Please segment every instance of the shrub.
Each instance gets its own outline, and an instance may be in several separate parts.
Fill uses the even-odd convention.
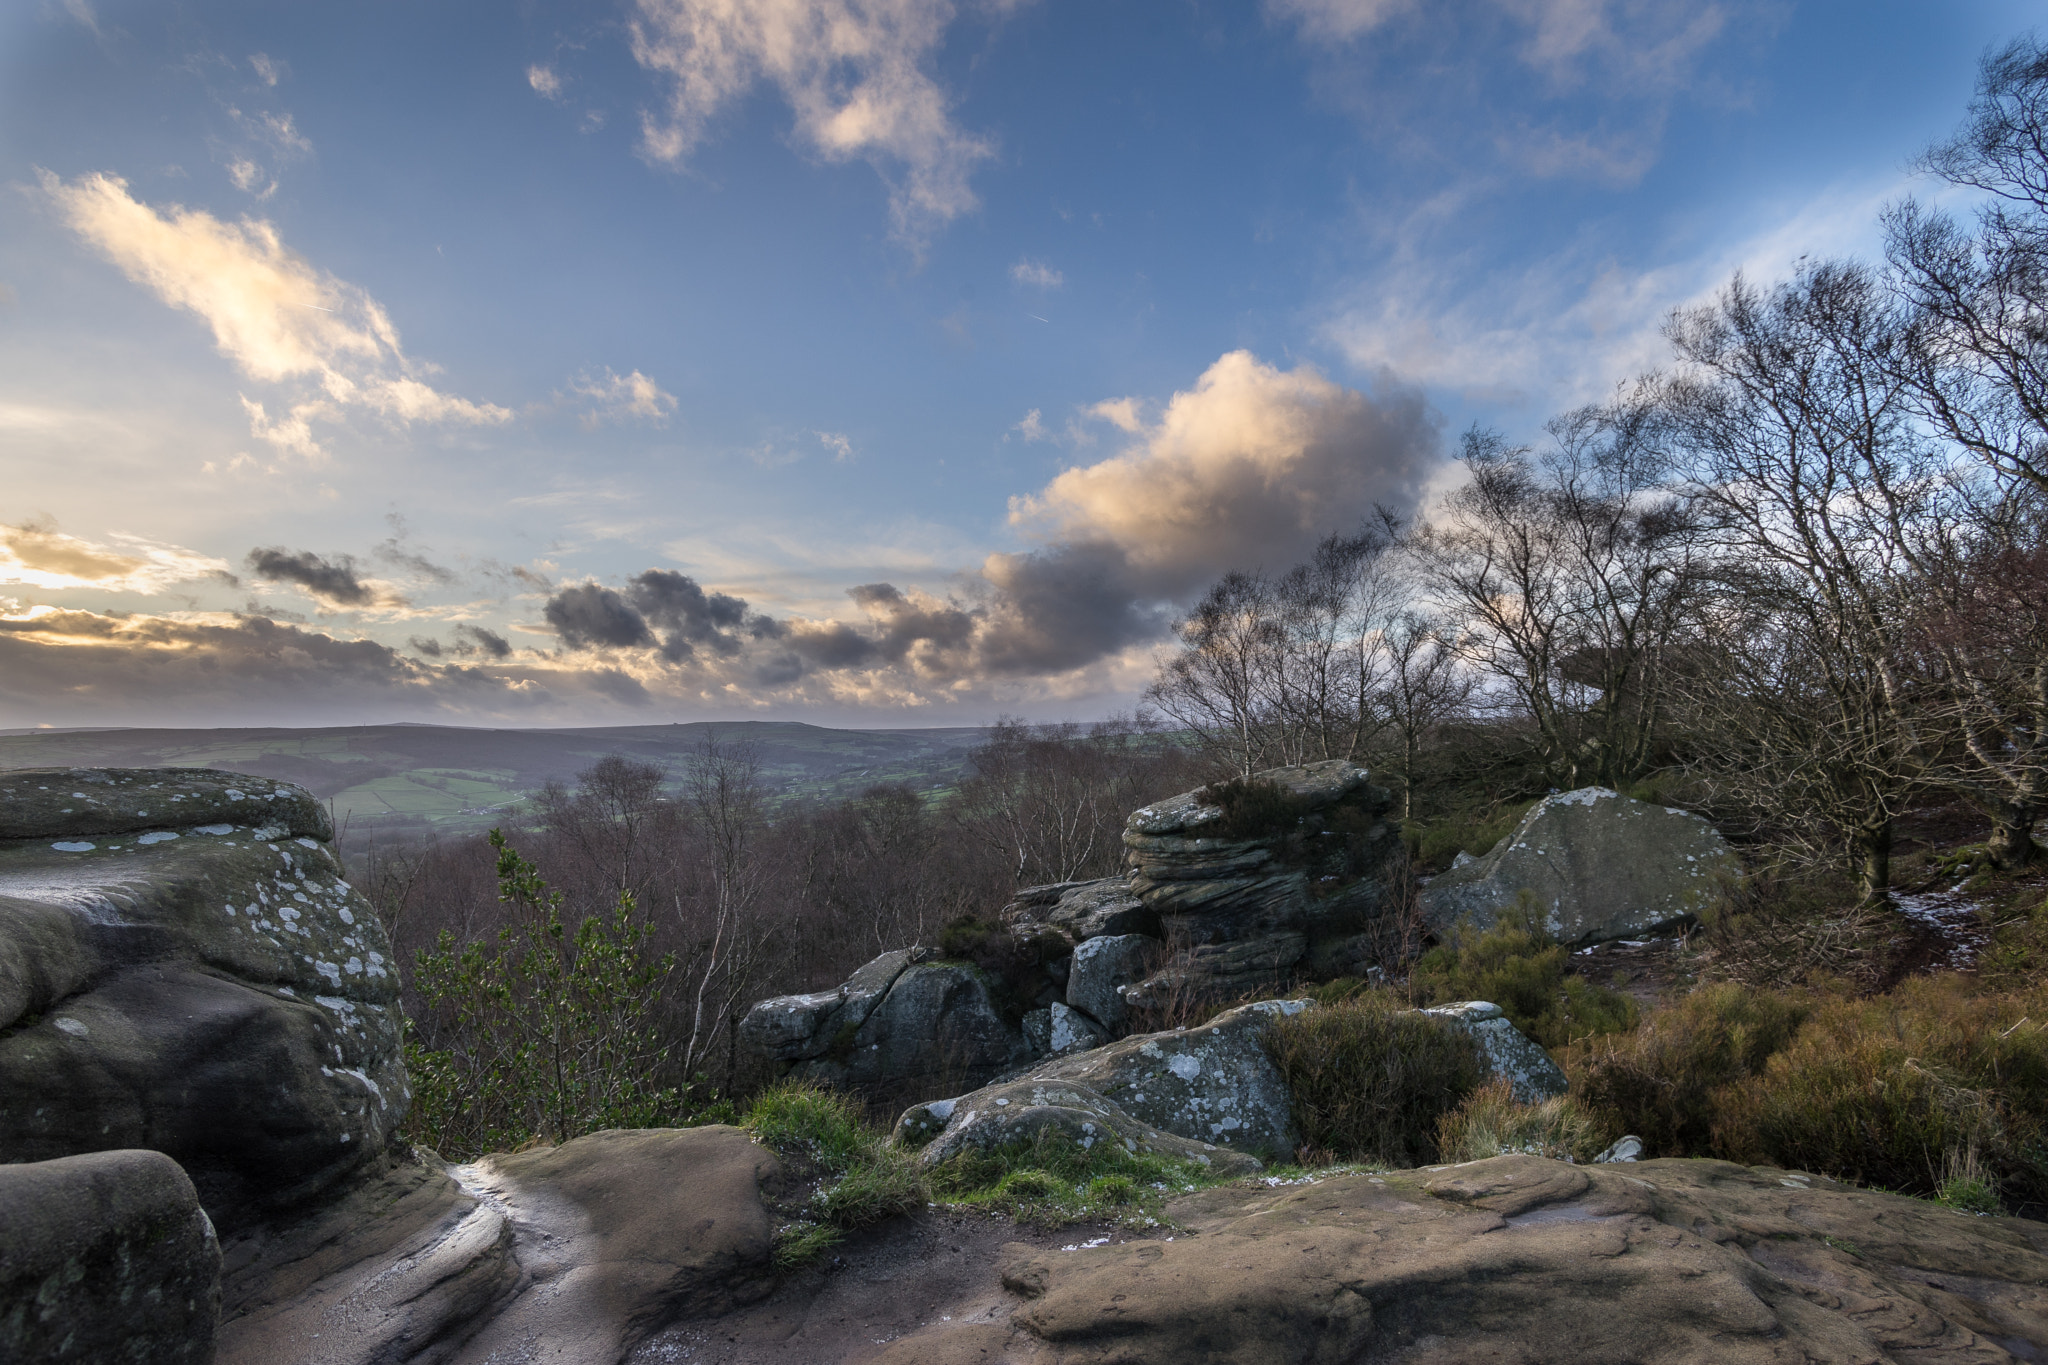
[[[1482,857],[1515,828],[1535,803],[1534,799],[1506,804],[1490,804],[1454,810],[1427,820],[1412,819],[1404,823],[1403,833],[1415,862],[1425,870],[1447,869],[1461,851]]]
[[[1427,1005],[1466,1000],[1484,1000],[1499,1005],[1516,1027],[1546,1048],[1561,1047],[1590,1036],[1627,1030],[1637,1024],[1638,1008],[1628,995],[1567,974],[1570,954],[1543,929],[1532,898],[1525,892],[1513,909],[1503,914],[1495,926],[1482,932],[1465,922],[1454,930],[1451,942],[1429,950],[1414,966],[1409,989],[1418,1002]]]
[[[1234,840],[1264,839],[1295,832],[1314,807],[1310,801],[1282,785],[1268,779],[1235,778],[1205,786],[1197,794],[1198,801],[1221,808],[1223,820],[1199,828],[1200,837]]]
[[[998,922],[971,915],[956,917],[941,928],[938,947],[943,958],[971,963],[989,975],[998,986],[997,1004],[1006,1007],[1012,1016],[1020,1015],[1049,981],[1044,964],[1072,950],[1064,940],[1049,933],[1020,938]]]
[[[1399,1168],[1421,1164],[1435,1157],[1439,1120],[1481,1083],[1483,1068],[1476,1044],[1465,1032],[1440,1020],[1405,1009],[1405,1002],[1386,992],[1366,992],[1340,1002],[1269,1022],[1265,1041],[1293,1096],[1297,1123],[1306,1146],[1349,1160],[1379,1161]]]
[[[1986,993],[1964,977],[1912,978],[1884,997],[1821,1000],[1791,1043],[1771,1057],[1760,1073],[1729,1087],[1721,1096],[1716,1145],[1735,1159],[1765,1161],[1915,1193],[1936,1194],[1961,1162],[1992,1175],[2002,1190],[2024,1201],[2048,1198],[2048,1042],[2040,1025],[2044,996]]]
[[[1523,1153],[1576,1162],[1588,1162],[1614,1139],[1600,1121],[1569,1097],[1554,1097],[1533,1105],[1516,1101],[1511,1081],[1499,1077],[1479,1087],[1460,1106],[1440,1119],[1438,1135],[1439,1159],[1448,1162],[1480,1160],[1504,1154]]]
[[[1732,982],[1702,987],[1645,1020],[1632,1034],[1593,1037],[1568,1050],[1562,1058],[1576,1101],[1612,1130],[1638,1135],[1650,1156],[1709,1155],[1713,1148],[1719,1088],[1761,1072],[1769,1058],[1787,1047],[1812,1008],[1805,996],[1755,990]]]
[[[669,1060],[656,1032],[655,1014],[675,956],[654,954],[648,945],[653,932],[630,892],[621,892],[611,914],[588,917],[572,935],[563,920],[563,898],[493,829],[500,900],[513,907],[515,922],[490,941],[458,946],[444,929],[434,948],[417,954],[414,983],[429,1007],[450,1017],[443,1048],[427,1047],[417,1026],[408,1021],[404,1053],[415,1093],[407,1129],[415,1141],[452,1159],[467,1160],[491,1150],[511,1150],[537,1139],[558,1142],[607,1128],[660,1126],[683,1118],[688,1087],[661,1084]]]

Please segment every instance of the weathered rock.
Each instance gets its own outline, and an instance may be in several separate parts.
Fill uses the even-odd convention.
[[[191,1181],[177,1163],[157,1151],[115,1150],[29,1163],[0,1165],[0,1360],[49,1365],[207,1365],[212,1360],[220,1297],[220,1248]]]
[[[1485,855],[1434,877],[1419,893],[1425,922],[1439,934],[1465,919],[1482,929],[1491,926],[1527,890],[1550,933],[1569,946],[1637,936],[1695,918],[1727,890],[1728,883],[1740,874],[1739,859],[1712,825],[1693,813],[1637,801],[1605,788],[1589,787],[1548,797],[1527,813],[1516,829]]]
[[[1140,1035],[1033,1067],[1026,1079],[1067,1081],[1087,1086],[1143,1123],[1196,1142],[1213,1142],[1231,1149],[1290,1158],[1298,1144],[1287,1087],[1261,1040],[1268,1019],[1301,1011],[1309,1002],[1268,1000],[1233,1009],[1196,1028]]]
[[[1032,1140],[1047,1130],[1065,1136],[1087,1149],[1102,1141],[1120,1145],[1130,1152],[1195,1161],[1225,1174],[1249,1174],[1263,1168],[1255,1158],[1216,1143],[1191,1140],[1143,1123],[1088,1086],[1069,1082],[1028,1079],[987,1087],[952,1103],[947,1110],[943,1128],[924,1143],[920,1160],[931,1166],[969,1150],[998,1148]],[[896,1130],[914,1141],[937,1114],[929,1104],[907,1112]]]
[[[1398,886],[1406,877],[1406,851],[1387,816],[1392,799],[1355,763],[1334,761],[1262,771],[1255,780],[1281,787],[1293,803],[1268,830],[1234,828],[1232,837],[1220,837],[1230,823],[1223,809],[1206,801],[1207,788],[1139,809],[1127,821],[1124,838],[1133,870],[1129,886],[1147,908],[1158,915],[1162,936],[1185,947],[1146,988],[1145,996],[1192,992],[1216,999],[1284,989],[1303,964],[1326,964],[1355,971],[1371,930],[1399,906]]]
[[[917,962],[905,967],[855,1030],[839,1029],[826,1053],[799,1065],[800,1073],[836,1084],[881,1090],[906,1089],[973,1088],[1031,1060],[1031,1046],[1019,1026],[1012,1025],[997,1006],[992,982],[978,967],[957,962]]]
[[[220,1332],[219,1365],[401,1365],[405,1362],[487,1365],[510,1361],[618,1362],[646,1335],[676,1320],[715,1314],[758,1298],[772,1288],[771,1221],[763,1196],[778,1192],[782,1174],[772,1155],[735,1128],[602,1132],[545,1150],[488,1157],[471,1167],[407,1169],[354,1188],[342,1201],[303,1222],[231,1248],[230,1308]]]
[[[858,969],[846,982],[833,990],[765,999],[754,1004],[740,1022],[740,1044],[757,1055],[776,1061],[792,1061],[821,1056],[838,1040],[844,1045],[906,968],[926,955],[922,948],[911,948],[885,953]]]
[[[1002,921],[1013,934],[1024,935],[1049,931],[1076,945],[1099,936],[1141,933],[1158,934],[1158,917],[1135,895],[1128,875],[1096,880],[1026,889],[1000,913]]]
[[[1090,1017],[1057,1001],[1048,1007],[1026,1013],[1022,1027],[1035,1053],[1042,1056],[1056,1056],[1089,1049],[1109,1041],[1109,1033]]]
[[[1165,947],[1156,939],[1136,933],[1089,938],[1079,944],[1073,955],[1066,991],[1066,1004],[1088,1015],[1111,1032],[1122,1026],[1128,1009],[1120,990],[1142,978]]]
[[[1792,1173],[1706,1161],[1659,1160],[1623,1167],[1581,1168],[1528,1156],[1505,1156],[1454,1168],[1212,1188],[1168,1204],[1174,1236],[1044,1249],[1013,1243],[1001,1268],[1006,1296],[948,1303],[872,1358],[880,1365],[1030,1365],[1113,1361],[1129,1365],[1384,1361],[1420,1365],[1640,1362],[1645,1365],[1791,1365],[1795,1362],[2010,1362],[2048,1355],[2048,1226],[2014,1219],[1976,1219],[1915,1200],[1863,1191]]]
[[[1546,1050],[1518,1030],[1497,1005],[1484,1001],[1467,1001],[1424,1009],[1423,1014],[1446,1021],[1468,1033],[1479,1045],[1482,1057],[1493,1076],[1507,1078],[1512,1084],[1515,1099],[1522,1103],[1534,1103],[1567,1093],[1567,1078]]]
[[[284,1206],[328,1188],[380,1153],[410,1101],[400,1050],[397,981],[383,930],[367,901],[348,884],[328,843],[325,812],[301,789],[240,774],[188,769],[30,769],[0,774],[0,1096],[0,1150],[21,1161],[118,1148],[162,1150],[186,1168],[215,1221],[232,1225],[257,1208]]]

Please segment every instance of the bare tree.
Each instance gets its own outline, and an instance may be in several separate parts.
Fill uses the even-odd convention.
[[[1458,651],[1505,693],[1512,709],[1531,719],[1544,759],[1562,785],[1625,784],[1650,770],[1664,693],[1667,657],[1686,626],[1698,586],[1695,540],[1679,499],[1662,486],[1665,466],[1660,409],[1647,389],[1602,406],[1579,409],[1549,423],[1550,443],[1541,450],[1510,446],[1496,433],[1475,429],[1465,437],[1464,461],[1472,476],[1411,539],[1423,584],[1459,622]]]
[[[653,825],[671,812],[662,792],[666,776],[662,768],[611,752],[580,773],[573,791],[558,781],[547,782],[535,800],[543,828],[584,860],[609,898],[624,890],[639,890],[646,867],[646,851]]]
[[[686,765],[683,782],[684,803],[701,846],[700,876],[708,885],[704,918],[683,975],[690,992],[690,1019],[680,1059],[686,1074],[694,1076],[704,1068],[720,1035],[728,1041],[727,1088],[731,1083],[738,1018],[752,998],[756,972],[763,945],[764,927],[755,913],[764,881],[756,849],[766,822],[758,753],[750,743],[725,744],[709,732]],[[679,892],[673,897],[679,918],[686,912]]]

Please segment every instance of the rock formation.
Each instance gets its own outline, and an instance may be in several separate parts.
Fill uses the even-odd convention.
[[[1529,811],[1514,831],[1483,856],[1468,860],[1429,881],[1419,895],[1425,923],[1441,935],[1463,919],[1486,929],[1528,892],[1548,931],[1560,941],[1573,946],[1640,936],[1699,916],[1740,873],[1740,863],[1722,836],[1704,819],[1689,812],[1638,801],[1605,788],[1589,787],[1548,797]]]
[[[219,1304],[220,1248],[190,1180],[177,1164],[159,1152],[122,1150],[0,1166],[0,1360],[49,1365],[205,1365],[212,1360]]]
[[[1420,1012],[1462,1029],[1477,1041],[1483,1062],[1491,1076],[1508,1078],[1518,1103],[1535,1103],[1567,1093],[1567,1077],[1545,1049],[1516,1028],[1499,1006],[1483,1001],[1467,1001],[1424,1009]]]
[[[342,877],[326,811],[300,788],[234,773],[183,769],[28,769],[0,773],[0,1097],[0,1149],[13,1161],[32,1161],[119,1148],[149,1148],[169,1155],[190,1174],[204,1206],[225,1229],[265,1209],[287,1206],[329,1189],[382,1152],[410,1099],[400,1054],[398,987],[384,934],[371,907]]]

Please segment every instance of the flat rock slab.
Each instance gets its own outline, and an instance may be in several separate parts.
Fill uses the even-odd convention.
[[[646,1335],[675,1321],[728,1312],[771,1291],[771,1223],[762,1192],[779,1190],[781,1170],[772,1155],[734,1127],[710,1126],[698,1129],[609,1131],[533,1152],[492,1156],[464,1168],[411,1167],[370,1183],[305,1222],[230,1247],[229,1314],[220,1334],[219,1365],[392,1365],[413,1361],[473,1365],[617,1365]]]
[[[1742,871],[1733,850],[1708,821],[1689,812],[1638,801],[1605,788],[1591,787],[1549,796],[1529,811],[1514,831],[1486,854],[1432,878],[1419,894],[1423,917],[1440,934],[1463,920],[1488,929],[1527,892],[1550,934],[1570,946],[1638,937],[1701,915]]]
[[[926,1325],[861,1358],[897,1365],[1266,1365],[1270,1362],[1360,1362],[1639,1365],[1791,1365],[1795,1362],[2014,1362],[2048,1355],[2048,1224],[1964,1216],[1912,1199],[1861,1191],[1792,1173],[1706,1161],[1652,1161],[1626,1169],[1578,1168],[1533,1157],[1503,1157],[1453,1168],[1223,1186],[1169,1204],[1172,1232],[1107,1244],[1012,1244],[998,1265],[1007,1302],[976,1301],[968,1313],[933,1304]]]
[[[971,1150],[990,1150],[1032,1141],[1044,1132],[1060,1135],[1087,1149],[1103,1144],[1121,1146],[1128,1152],[1196,1162],[1222,1174],[1248,1174],[1261,1168],[1257,1159],[1214,1143],[1183,1138],[1140,1121],[1085,1085],[1062,1081],[1026,1080],[987,1087],[949,1105],[942,1130],[924,1146],[920,1160],[931,1166]],[[896,1127],[897,1141],[914,1142],[927,1135],[935,1107],[925,1104],[908,1110]]]
[[[47,1365],[207,1365],[212,1360],[220,1297],[221,1251],[191,1181],[177,1164],[158,1152],[122,1149],[39,1162],[0,1165],[0,1360]]]
[[[117,1148],[162,1150],[185,1166],[211,1215],[223,1228],[333,1188],[381,1150],[410,1103],[401,1057],[398,979],[373,907],[347,882],[328,842],[325,813],[298,787],[207,770],[38,769],[0,777],[0,1096],[0,1151],[20,1161]]]

